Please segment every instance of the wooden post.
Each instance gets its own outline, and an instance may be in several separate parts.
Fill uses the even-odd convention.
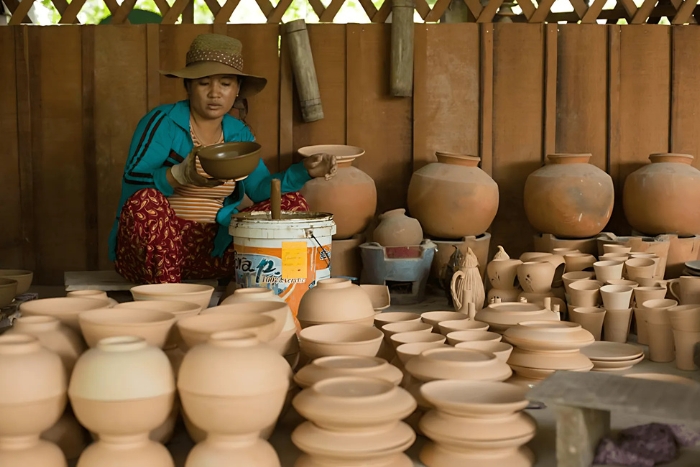
[[[414,0],[392,0],[391,49],[391,70],[390,74],[391,94],[398,97],[411,97],[413,92],[414,26],[414,21],[413,19],[415,8]]]
[[[557,419],[556,447],[557,465],[569,467],[587,467],[592,466],[598,444],[601,438],[608,434],[610,427],[610,411],[578,407],[560,406],[554,406]]]
[[[310,43],[305,21],[301,19],[284,24],[284,28],[289,49],[294,76],[301,106],[302,116],[305,122],[313,122],[324,118],[320,95]]]
[[[271,194],[270,198],[271,208],[271,219],[281,219],[281,182],[279,179],[273,178],[271,182]]]

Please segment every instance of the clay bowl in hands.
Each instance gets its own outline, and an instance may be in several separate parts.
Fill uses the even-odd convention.
[[[113,304],[108,300],[72,297],[59,297],[33,300],[20,304],[20,312],[22,316],[36,316],[43,315],[55,317],[63,323],[78,332],[82,332],[78,319],[78,315],[82,312],[93,310],[108,309]]]
[[[17,280],[6,278],[0,278],[0,307],[5,306],[11,304],[17,294],[18,284]]]
[[[16,295],[20,295],[28,291],[31,285],[33,278],[33,272],[28,270],[8,269],[0,269],[0,278],[11,279],[17,281],[17,286]]]
[[[372,357],[376,356],[384,336],[379,329],[358,324],[342,323],[331,323],[308,327],[301,330],[299,335],[301,351],[312,359],[333,355],[362,355]]]
[[[261,145],[254,142],[229,142],[227,143],[215,144],[201,148],[197,154],[203,170],[213,178],[221,180],[239,180],[245,178],[253,172],[259,164]]]
[[[176,324],[186,348],[191,348],[199,344],[205,343],[213,333],[221,331],[244,331],[254,335],[262,342],[269,342],[280,334],[273,332],[279,327],[275,319],[270,316],[249,312],[241,312],[239,313],[217,313],[201,314],[179,320]]]
[[[101,339],[120,336],[134,336],[142,338],[150,345],[160,348],[164,346],[170,331],[176,319],[174,314],[164,311],[140,309],[112,309],[88,310],[79,314],[78,319],[83,336],[89,347],[95,347]]]
[[[457,380],[437,380],[423,384],[420,389],[421,395],[431,404],[439,410],[456,416],[482,418],[508,415],[524,409],[528,406],[527,394],[528,388],[500,382]]]
[[[156,300],[171,300],[184,301],[194,303],[200,306],[204,309],[208,307],[215,287],[206,285],[182,283],[167,283],[165,284],[151,284],[135,286],[129,289],[135,301]]]

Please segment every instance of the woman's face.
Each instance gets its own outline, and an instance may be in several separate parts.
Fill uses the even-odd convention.
[[[221,118],[231,110],[239,91],[239,86],[238,77],[234,75],[216,75],[192,80],[190,80],[188,90],[191,110],[201,117],[207,119],[217,119]]]

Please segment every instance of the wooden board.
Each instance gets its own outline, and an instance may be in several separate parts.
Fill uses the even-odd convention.
[[[543,140],[544,50],[544,30],[542,25],[532,24],[510,24],[496,23],[493,30],[494,41],[493,46],[493,178],[500,186],[500,203],[498,213],[491,229],[492,236],[491,245],[492,251],[499,245],[503,245],[513,258],[533,248],[533,230],[528,223],[523,206],[523,194],[525,181],[528,175],[542,166]]]
[[[616,165],[617,177],[613,180],[616,185],[616,203],[614,215],[617,220],[615,232],[619,235],[629,234],[630,230],[624,221],[622,205],[622,191],[626,177],[635,170],[648,163],[648,156],[652,153],[667,152],[669,148],[670,98],[670,35],[671,28],[651,27],[644,25],[628,25],[621,28],[620,51],[619,155],[616,160],[611,157],[611,168]]]
[[[605,26],[595,25],[559,25],[557,67],[556,152],[589,153],[593,155],[590,162],[600,168],[606,171],[607,147],[607,32]]]
[[[86,196],[95,196],[85,191],[85,172],[82,123],[83,109],[81,30],[79,26],[60,26],[29,29],[30,46],[30,58],[41,58],[30,67],[30,86],[32,94],[32,131],[35,136],[33,143],[33,172],[37,237],[36,253],[37,261],[37,284],[55,283],[61,280],[65,269],[86,269]]]
[[[693,163],[694,167],[700,167],[700,114],[697,107],[700,100],[700,64],[697,59],[700,54],[700,28],[673,27],[672,32],[672,67],[671,100],[671,127],[670,148],[672,152],[686,153],[695,156]]]
[[[97,256],[99,260],[98,269],[108,269],[112,267],[108,259],[108,238],[114,222],[121,191],[122,176],[134,130],[139,121],[148,111],[147,37],[145,25],[135,26],[118,26],[106,25],[94,29],[94,99],[96,103],[94,111],[94,128],[95,154],[85,154],[95,160],[97,181],[95,198],[99,206],[98,226],[99,240]]]
[[[356,161],[357,167],[369,174],[376,182],[378,194],[378,213],[405,206],[408,186],[412,172],[412,102],[410,98],[394,98],[389,95],[390,36],[390,24],[348,24],[347,32],[347,143],[365,148],[366,153]]]
[[[347,114],[346,97],[346,25],[334,24],[310,24],[307,26],[314,62],[324,115],[324,119],[313,122],[305,123],[302,118],[296,89],[293,90],[294,97],[293,104],[293,149],[296,150],[304,146],[320,144],[346,144],[346,118]],[[296,153],[294,160],[298,160]]]
[[[479,155],[480,44],[479,27],[476,23],[456,23],[452,24],[416,24],[415,45],[415,55],[413,147],[413,169],[416,170],[429,163],[436,161],[435,154],[437,150],[472,155]]]
[[[0,218],[4,226],[0,230],[0,268],[23,268],[22,246],[23,248],[22,236],[19,145],[15,56],[15,27],[2,27],[0,31],[0,109],[0,138],[3,148],[0,156]]]

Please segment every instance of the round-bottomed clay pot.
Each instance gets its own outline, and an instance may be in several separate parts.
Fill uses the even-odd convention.
[[[366,229],[375,213],[377,202],[377,193],[374,180],[368,175],[352,165],[353,161],[364,154],[364,149],[356,147],[341,145],[318,145],[304,147],[298,150],[299,154],[305,157],[321,153],[335,155],[337,159],[337,174],[329,180],[322,177],[312,179],[306,182],[300,191],[308,203],[312,211],[319,212],[329,212],[333,214],[337,230],[334,239],[346,239],[362,232]]]
[[[375,328],[357,324],[339,323],[332,323],[308,327],[302,330],[299,335],[301,351],[311,359],[334,355],[358,355],[372,357],[376,356],[384,336],[382,332]]]
[[[130,336],[104,338],[79,358],[71,378],[68,392],[77,420],[90,431],[98,434],[99,440],[88,447],[82,454],[79,461],[80,466],[97,467],[127,465],[138,467],[173,467],[173,459],[162,444],[149,440],[149,433],[163,424],[172,412],[175,396],[175,381],[171,364],[163,351],[150,345],[142,338]]]
[[[682,236],[691,236],[700,233],[700,211],[691,207],[700,205],[700,171],[692,166],[693,156],[682,154],[663,153],[649,155],[650,163],[633,172],[626,178],[623,191],[623,205],[626,219],[634,229],[647,235],[669,234],[673,233]]]
[[[499,203],[499,193],[498,186],[494,180],[477,166],[481,158],[444,152],[436,152],[437,162],[426,165],[415,172],[411,179],[408,192],[408,206],[410,214],[418,219],[426,233],[437,238],[454,239],[482,234],[487,230],[495,217]]]
[[[384,213],[379,216],[379,223],[373,232],[373,240],[381,245],[385,247],[401,247],[419,245],[423,239],[423,231],[418,220],[405,215],[405,209],[395,209]]]
[[[344,278],[331,278],[318,281],[317,285],[305,293],[300,302],[297,317],[302,327],[319,324],[342,322],[366,323],[370,327],[374,321],[375,313],[371,299],[361,287],[354,284],[349,280]]]
[[[21,316],[34,316],[43,315],[52,316],[58,319],[63,323],[82,335],[78,319],[78,315],[84,311],[105,309],[110,308],[111,304],[108,300],[103,300],[73,297],[59,297],[34,300],[22,303],[20,307]]]
[[[601,232],[611,217],[614,201],[614,187],[611,177],[602,170],[589,163],[591,154],[550,154],[547,165],[530,174],[526,181],[524,191],[524,207],[529,222],[539,232],[552,234],[558,237],[569,238],[579,238],[595,236]]]
[[[190,422],[207,433],[207,438],[195,446],[188,454],[187,466],[205,466],[254,465],[258,467],[279,467],[279,460],[273,448],[264,440],[260,438],[260,432],[274,424],[282,410],[291,380],[291,369],[285,359],[272,349],[249,334],[234,331],[214,333],[205,344],[193,347],[187,354],[181,365],[177,384],[183,408]]]
[[[66,405],[66,390],[67,378],[63,364],[58,355],[43,347],[38,339],[26,334],[0,335],[0,379],[3,385],[3,395],[0,401],[0,464],[4,467],[21,467],[32,466],[63,467],[67,464],[65,458],[59,447],[52,443],[39,439],[40,434],[54,425],[59,419]]]

